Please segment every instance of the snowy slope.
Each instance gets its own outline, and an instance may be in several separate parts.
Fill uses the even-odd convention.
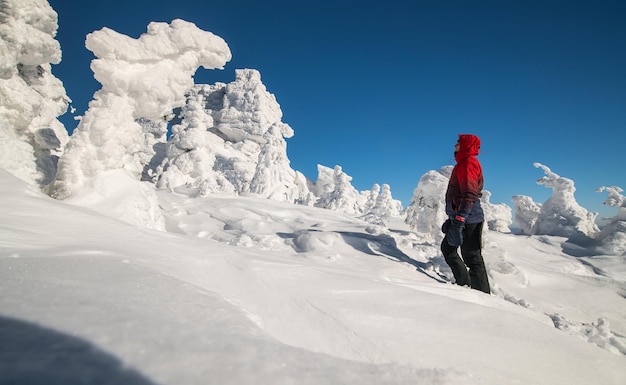
[[[70,383],[119,383],[142,384],[349,384],[622,384],[626,380],[624,286],[626,271],[622,258],[607,256],[577,260],[560,252],[560,238],[519,236],[488,231],[485,256],[495,293],[491,296],[441,281],[448,273],[435,249],[399,223],[382,229],[329,210],[255,198],[220,196],[193,199],[165,192],[159,195],[168,233],[135,227],[82,208],[48,198],[4,171],[0,171],[0,212],[0,292],[0,383]]]

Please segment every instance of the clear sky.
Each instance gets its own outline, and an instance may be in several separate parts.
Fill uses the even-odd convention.
[[[598,186],[626,186],[626,0],[570,1],[487,1],[325,0],[310,2],[283,0],[196,1],[112,0],[97,2],[68,0],[49,0],[59,15],[58,39],[63,52],[63,62],[53,67],[53,74],[62,80],[76,110],[75,115],[83,115],[94,92],[100,88],[88,66],[94,55],[84,47],[85,35],[105,26],[137,39],[151,22],[184,19],[225,39],[234,57],[223,70],[199,70],[195,77],[196,83],[232,82],[237,68],[258,68],[268,91],[275,95],[283,111],[283,121],[294,129],[295,135],[286,144],[292,167],[315,181],[318,164],[343,167],[358,190],[370,189],[374,183],[389,183],[395,198],[408,205],[419,179],[425,172],[453,163],[453,146],[459,133],[476,133],[483,141],[480,158],[485,172],[485,188],[492,192],[491,202],[512,204],[511,195],[528,195],[543,204],[552,191],[534,182],[544,174],[532,164],[540,161],[561,176],[575,180],[578,204],[602,215],[614,215],[618,210],[601,206],[607,194],[594,192]],[[60,118],[70,131],[77,125],[70,113]]]

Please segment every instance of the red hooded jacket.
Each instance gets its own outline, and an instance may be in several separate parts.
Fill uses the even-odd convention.
[[[476,157],[479,153],[480,145],[480,140],[477,136],[468,134],[461,134],[459,137],[459,150],[455,153],[456,165],[453,169],[451,175],[446,193],[446,213],[452,217],[459,215],[465,218],[465,223],[479,223],[484,221],[484,215],[479,198],[481,197],[484,184],[482,168],[480,163]]]

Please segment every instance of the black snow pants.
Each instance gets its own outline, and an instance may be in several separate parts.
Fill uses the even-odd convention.
[[[490,294],[490,286],[482,254],[482,236],[483,222],[475,224],[465,224],[463,232],[463,242],[461,246],[461,250],[462,260],[457,251],[458,248],[449,244],[447,240],[447,233],[441,244],[441,250],[446,262],[451,268],[457,284],[462,286],[469,285],[473,289],[479,290]]]

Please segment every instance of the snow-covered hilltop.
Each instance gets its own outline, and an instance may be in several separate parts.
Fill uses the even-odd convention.
[[[6,0],[1,11],[2,60],[0,64],[0,93],[2,104],[0,111],[0,166],[20,178],[38,186],[55,198],[68,200],[146,227],[162,230],[166,227],[154,192],[166,190],[198,198],[217,193],[238,196],[251,195],[269,199],[325,208],[357,216],[370,223],[383,224],[390,218],[401,217],[417,231],[437,242],[441,237],[439,227],[444,218],[443,195],[451,166],[425,173],[417,185],[412,202],[406,209],[392,197],[391,186],[375,184],[369,191],[357,191],[351,184],[352,178],[338,165],[333,168],[318,165],[318,180],[312,181],[290,166],[286,140],[294,135],[294,130],[282,120],[282,112],[276,97],[267,90],[258,71],[251,69],[236,69],[234,82],[194,86],[192,76],[199,67],[221,69],[231,58],[230,49],[224,39],[183,20],[148,25],[147,32],[135,39],[106,28],[87,35],[86,46],[96,57],[92,63],[95,78],[102,84],[70,138],[57,117],[66,111],[69,100],[60,81],[51,74],[49,65],[60,62],[61,50],[54,37],[57,29],[57,15],[45,0]],[[516,229],[524,234],[562,236],[595,252],[610,250],[619,254],[626,253],[623,235],[625,217],[621,211],[600,234],[594,215],[583,208],[574,199],[574,181],[557,175],[544,165],[535,164],[547,174],[537,182],[553,190],[552,197],[543,204],[535,203],[530,197],[514,196]],[[485,191],[482,198],[490,231],[508,232],[513,222],[509,206],[489,202],[490,193]],[[610,202],[618,202],[620,187],[603,188],[611,194]],[[129,213],[128,207],[144,207],[138,218]],[[126,186],[124,193],[115,193],[110,184]],[[173,134],[167,138],[169,125]]]
[[[620,186],[602,186],[598,190],[619,213],[601,230],[594,223],[596,217],[574,201],[574,182],[537,163],[546,175],[537,182],[553,191],[544,205],[524,196],[514,196],[515,209],[490,202],[491,193],[484,190],[481,199],[485,214],[484,255],[493,295],[452,284],[452,274],[439,251],[445,192],[452,168],[449,164],[423,174],[406,209],[393,196],[389,184],[374,184],[369,191],[357,191],[346,169],[319,165],[315,182],[290,166],[286,143],[295,130],[283,121],[278,98],[267,90],[257,69],[237,69],[232,82],[194,86],[191,76],[198,67],[221,69],[232,57],[225,40],[184,20],[152,24],[137,40],[105,28],[88,35],[86,45],[97,57],[91,64],[101,86],[70,138],[58,119],[70,102],[60,81],[51,74],[51,64],[60,62],[60,45],[54,40],[58,16],[45,0],[0,0],[0,213],[0,383],[69,383],[88,379],[137,384],[240,384],[456,384],[622,384],[626,382],[626,313],[626,199]]]

